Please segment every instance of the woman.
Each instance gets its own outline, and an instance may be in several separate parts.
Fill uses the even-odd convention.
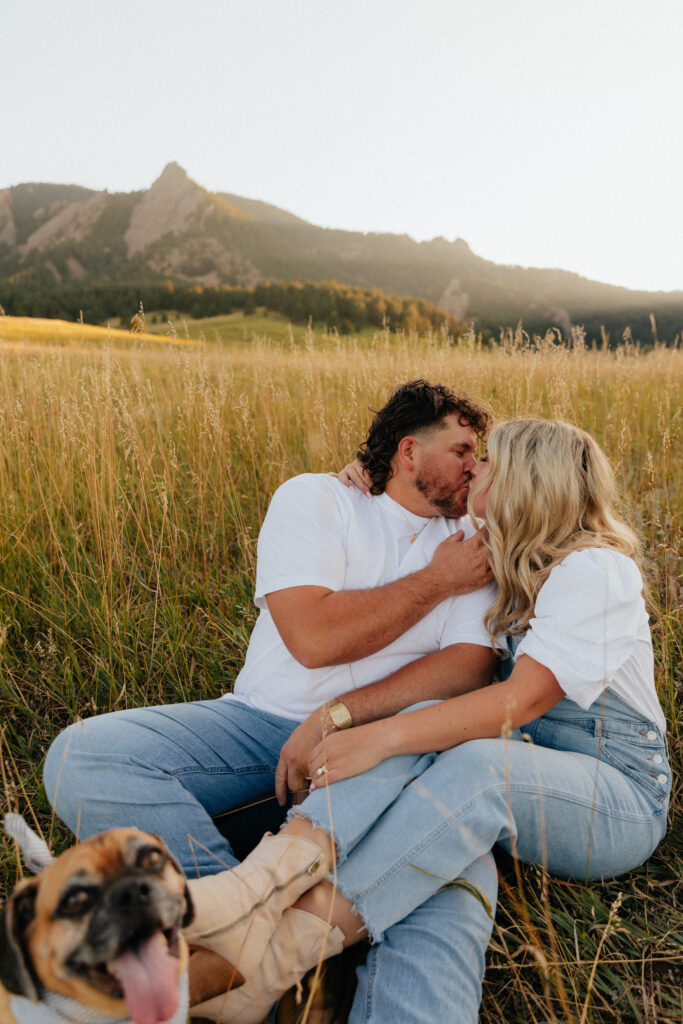
[[[506,681],[426,707],[328,736],[313,752],[309,769],[315,789],[278,836],[261,844],[276,859],[299,845],[337,863],[337,897],[329,880],[310,888],[316,876],[274,882],[275,897],[250,917],[258,942],[252,942],[245,963],[235,930],[218,924],[221,880],[227,895],[242,884],[233,871],[190,883],[199,912],[192,941],[208,944],[238,965],[248,981],[244,988],[192,1011],[212,1019],[258,1022],[278,995],[319,959],[368,934],[378,942],[387,928],[425,902],[447,881],[461,876],[498,843],[525,862],[541,864],[554,874],[584,881],[624,873],[646,860],[664,835],[670,783],[663,715],[655,693],[652,649],[634,533],[613,513],[614,483],[607,460],[592,437],[569,424],[524,419],[500,425],[490,433],[488,458],[478,465],[470,498],[472,512],[487,519],[489,552],[500,592],[485,621],[490,634],[518,640],[514,668]],[[387,758],[415,759],[429,751],[441,751],[409,785],[386,786]]]

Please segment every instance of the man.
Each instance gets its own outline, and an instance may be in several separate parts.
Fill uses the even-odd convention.
[[[342,728],[392,714],[421,700],[445,698],[489,682],[494,657],[481,618],[492,600],[491,575],[481,538],[463,517],[477,440],[488,426],[488,413],[444,387],[417,380],[398,389],[374,420],[361,455],[379,496],[371,501],[328,476],[305,475],[286,482],[274,495],[259,538],[255,601],[261,610],[233,693],[217,700],[118,712],[75,724],[57,738],[46,758],[45,786],[56,812],[81,838],[113,826],[133,824],[162,836],[190,876],[216,873],[237,863],[230,846],[211,819],[274,788],[276,764],[278,797],[283,803],[287,790],[306,790],[306,757],[324,730]],[[395,970],[395,956],[386,977]]]

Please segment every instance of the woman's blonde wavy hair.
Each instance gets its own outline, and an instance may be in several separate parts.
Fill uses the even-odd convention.
[[[521,419],[500,424],[492,430],[487,443],[491,470],[486,479],[471,489],[470,502],[487,487],[486,515],[490,560],[499,588],[498,596],[485,618],[485,624],[492,637],[525,631],[533,614],[537,594],[553,568],[573,551],[593,547],[607,547],[637,559],[641,550],[636,534],[612,511],[616,496],[615,480],[609,462],[594,439],[583,430],[565,422]]]

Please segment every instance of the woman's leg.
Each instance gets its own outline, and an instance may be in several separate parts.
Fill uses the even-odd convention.
[[[281,748],[298,723],[249,708],[235,700],[216,700],[115,712],[73,724],[56,739],[47,755],[44,772],[46,791],[57,814],[80,839],[112,827],[133,825],[161,835],[190,877],[216,873],[237,862],[226,839],[219,832],[211,818],[273,789],[275,769]]]
[[[643,863],[656,847],[665,830],[665,806],[612,766],[584,754],[536,746],[518,741],[476,740],[441,754],[429,769],[400,795],[363,839],[349,850],[338,836],[337,884],[344,896],[362,918],[374,940],[381,939],[385,930],[432,896],[449,879],[460,877],[478,858],[488,853],[496,842],[525,861],[544,865],[551,873],[580,880],[621,874]],[[327,814],[322,794],[314,794],[298,810],[323,829]],[[334,820],[336,786],[331,786],[328,794]]]
[[[490,854],[472,865],[456,886],[443,889],[405,920],[388,930],[381,948],[373,947],[354,1007],[354,1021],[382,1022],[398,1018],[408,1024],[430,1024],[435,1020],[449,1020],[456,1000],[462,1024],[475,1024],[483,977],[485,954],[492,927],[497,885],[496,867]],[[352,906],[338,894],[334,906],[340,905],[341,915],[334,911],[329,925],[326,906],[314,914],[300,908],[306,899],[284,911],[267,944],[259,942],[258,956],[236,949],[229,958],[246,977],[246,985],[191,1008],[191,1016],[228,1024],[259,1024],[275,1001],[310,968],[358,939],[359,918],[351,916],[344,935],[338,921],[353,912]],[[244,945],[254,947],[249,930]],[[209,883],[212,879],[202,879],[190,885]],[[315,890],[329,889],[329,882]]]
[[[344,892],[347,877],[367,870],[369,892],[396,877],[406,914],[422,901],[412,894],[422,887],[425,900],[434,889],[429,877],[430,848],[436,851],[442,836],[450,848],[441,872],[437,863],[432,874],[451,878],[498,842],[525,861],[543,864],[551,873],[585,879],[627,872],[645,861],[665,833],[670,777],[665,740],[656,729],[608,690],[586,712],[566,699],[523,729],[534,741],[523,743],[520,729],[508,739],[475,740],[438,755],[427,770],[399,794],[369,831],[362,807],[366,799],[374,800],[373,776],[387,761],[369,773],[315,792],[293,812],[297,815],[286,827],[308,820],[310,827],[334,833],[339,859],[338,880]],[[349,879],[357,910],[365,888]]]
[[[580,724],[572,710],[572,722],[557,720],[529,727],[539,738],[544,731],[546,746],[535,746],[515,740],[477,740],[440,755],[422,776],[403,789],[369,831],[362,813],[360,826],[354,819],[355,800],[364,796],[348,784],[369,784],[373,774],[316,792],[300,809],[285,831],[307,836],[334,829],[339,857],[337,880],[342,896],[326,881],[302,897],[297,905],[306,919],[343,927],[347,946],[362,934],[361,920],[375,939],[434,896],[448,880],[465,876],[498,842],[524,860],[539,863],[558,874],[585,879],[622,873],[640,864],[650,855],[664,833],[669,778],[661,769],[662,756],[644,748],[634,757],[631,747],[648,743],[655,734],[646,724],[627,722],[625,727],[633,734],[627,743],[621,734],[625,724],[587,717]],[[295,910],[286,911],[263,960],[269,964],[268,997],[277,991],[277,978],[292,974],[282,967],[286,938],[296,946]],[[250,1021],[246,1006],[221,1020]],[[321,927],[315,955],[324,956]],[[311,965],[303,956],[298,969]],[[251,978],[252,991],[261,980]],[[608,738],[612,728],[619,738]]]
[[[337,837],[339,861],[336,874],[337,892],[329,879],[304,894],[292,910],[286,910],[262,958],[260,971],[249,977],[249,987],[228,996],[216,1019],[253,1024],[277,995],[293,983],[293,974],[304,971],[325,955],[326,920],[341,943],[350,945],[368,932],[376,943],[386,939],[388,931],[430,900],[451,880],[470,877],[486,861],[496,841],[524,860],[542,864],[555,873],[585,879],[622,873],[644,862],[664,832],[665,806],[613,767],[583,753],[530,745],[519,740],[476,740],[441,754],[422,776],[409,785],[351,850]],[[309,798],[283,832],[310,838],[329,828],[328,808],[348,812],[337,800],[338,784]],[[468,928],[451,930],[454,959],[461,967],[466,991],[476,992],[484,950],[480,941],[472,946]],[[296,942],[298,913],[305,921],[318,922],[317,939],[302,956]],[[414,977],[429,976],[433,951],[427,941],[414,948]],[[298,957],[293,973],[291,957],[296,948]],[[258,991],[265,993],[263,1006],[255,998]]]

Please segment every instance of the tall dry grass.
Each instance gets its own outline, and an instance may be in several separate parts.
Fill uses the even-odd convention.
[[[643,354],[632,345],[613,353],[585,349],[579,334],[568,346],[508,332],[495,352],[481,347],[473,337],[456,345],[439,336],[421,339],[379,333],[370,342],[308,336],[303,343],[255,338],[238,346],[123,343],[105,335],[100,342],[75,335],[67,342],[25,333],[11,342],[0,320],[0,700],[4,807],[34,814],[59,848],[68,837],[52,820],[40,784],[41,759],[53,735],[75,717],[136,705],[215,696],[230,686],[243,657],[254,615],[252,599],[256,536],[271,493],[286,477],[304,471],[324,471],[344,464],[364,435],[370,416],[397,382],[420,376],[448,382],[489,403],[497,419],[528,414],[572,420],[595,434],[617,468],[626,511],[645,541],[659,691],[668,720],[677,778],[669,837],[646,867],[614,883],[586,887],[553,881],[536,869],[507,870],[489,960],[482,1021],[678,1021],[682,989],[680,668],[683,633],[680,620],[681,408],[683,354],[661,348]],[[2,839],[0,853],[4,884],[12,885],[18,869],[14,850]]]

